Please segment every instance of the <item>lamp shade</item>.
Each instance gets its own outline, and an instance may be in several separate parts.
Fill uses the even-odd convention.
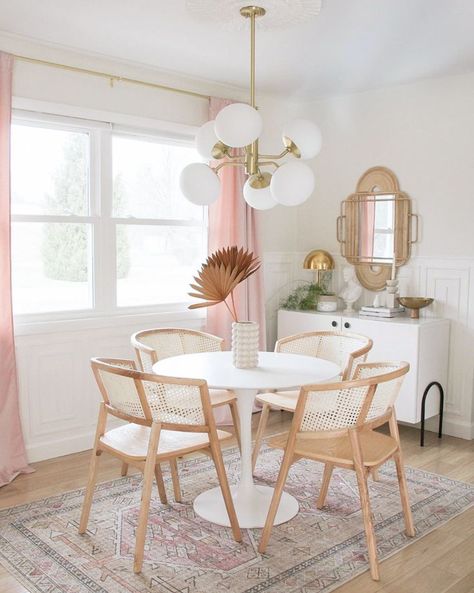
[[[272,208],[278,204],[273,197],[271,192],[269,183],[264,187],[256,188],[251,185],[252,178],[249,178],[244,185],[243,192],[244,198],[248,205],[257,210],[267,210]]]
[[[193,163],[188,165],[181,171],[180,180],[180,188],[185,197],[191,202],[197,205],[209,205],[218,199],[220,192],[220,181],[216,173],[207,165],[203,163]]]
[[[227,106],[218,113],[215,122],[215,132],[219,140],[228,146],[239,148],[249,145],[259,137],[263,128],[262,118],[256,109],[247,104],[241,103],[235,103]]]
[[[219,141],[215,133],[214,127],[215,121],[213,120],[206,123],[200,127],[196,135],[195,142],[196,149],[199,154],[204,158],[208,160],[213,158],[212,150]]]
[[[315,183],[313,171],[305,164],[298,161],[292,161],[284,164],[277,169],[273,175],[270,186],[273,197],[278,203],[287,206],[295,206],[301,204],[310,196],[314,189]]]
[[[320,152],[322,143],[322,136],[320,130],[316,124],[309,120],[301,119],[296,119],[284,126],[283,135],[283,141],[286,146],[292,142],[298,150],[301,158],[305,160],[313,158]]]

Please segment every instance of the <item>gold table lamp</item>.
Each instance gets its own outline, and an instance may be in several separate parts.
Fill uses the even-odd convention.
[[[327,251],[323,250],[313,250],[307,254],[304,261],[303,268],[306,269],[315,270],[317,273],[317,283],[320,284],[320,276],[321,272],[329,271],[334,269],[335,267],[334,261],[331,255]]]

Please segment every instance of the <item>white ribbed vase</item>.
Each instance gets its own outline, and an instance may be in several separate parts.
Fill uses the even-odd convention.
[[[255,368],[258,364],[259,329],[258,322],[233,322],[232,327],[232,343],[233,363],[236,368]]]

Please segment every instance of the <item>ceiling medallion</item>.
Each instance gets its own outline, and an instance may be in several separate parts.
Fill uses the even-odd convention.
[[[259,22],[259,29],[266,30],[285,28],[306,22],[320,13],[322,0],[259,0],[259,7],[264,9],[266,13],[265,19]],[[246,24],[240,17],[240,10],[244,4],[242,0],[197,0],[186,0],[186,9],[192,16],[201,21],[218,23],[228,29],[240,30]]]
[[[193,163],[184,168],[180,177],[181,190],[187,199],[196,205],[209,205],[219,198],[220,190],[220,181],[217,173],[222,167],[235,166],[244,168],[248,176],[243,192],[245,200],[251,207],[262,210],[270,209],[276,205],[296,206],[307,200],[314,190],[315,181],[312,169],[301,161],[314,158],[321,150],[321,134],[319,128],[309,120],[297,119],[287,124],[282,131],[283,150],[278,154],[260,154],[257,142],[263,128],[262,118],[256,107],[255,96],[255,31],[256,19],[267,18],[265,6],[282,5],[290,6],[290,2],[261,2],[262,6],[242,6],[240,1],[240,18],[250,21],[250,103],[234,103],[222,109],[215,119],[204,124],[199,130],[196,137],[196,149],[204,159],[222,161],[213,167],[203,163]],[[190,0],[187,5],[216,6],[216,2]],[[297,160],[278,162],[288,155]],[[291,4],[319,4],[300,1]],[[238,4],[232,0],[227,0],[224,4]],[[235,153],[232,149],[240,149]]]

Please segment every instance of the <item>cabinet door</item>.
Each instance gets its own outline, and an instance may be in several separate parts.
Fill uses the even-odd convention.
[[[281,310],[278,313],[278,339],[303,332],[314,331],[340,330],[341,326],[341,318],[339,314],[318,313]]]
[[[368,353],[367,361],[407,361],[410,365],[410,369],[404,380],[395,406],[398,419],[409,423],[416,423],[419,418],[417,386],[419,329],[417,325],[400,324],[379,320],[368,320],[356,318],[341,319],[350,323],[350,327],[347,331],[365,335],[371,338],[374,342],[372,350]]]

